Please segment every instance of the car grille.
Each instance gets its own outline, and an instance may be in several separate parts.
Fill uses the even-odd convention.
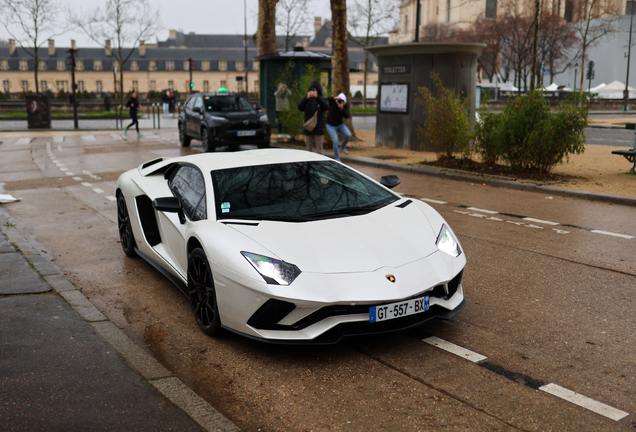
[[[261,126],[259,122],[251,121],[246,124],[242,122],[231,123],[228,127],[227,131],[249,130],[254,130],[261,129]]]

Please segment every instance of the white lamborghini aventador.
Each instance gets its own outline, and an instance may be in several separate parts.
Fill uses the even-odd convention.
[[[389,190],[400,182],[396,176],[384,176],[379,183],[348,167],[324,156],[299,150],[264,149],[225,153],[212,153],[153,160],[119,176],[117,193],[119,234],[124,252],[129,256],[141,256],[175,283],[190,299],[195,320],[205,333],[215,336],[223,328],[250,337],[277,343],[333,343],[347,336],[402,330],[419,325],[432,318],[451,318],[465,306],[461,280],[466,258],[453,231],[438,213],[422,201],[405,198]]]

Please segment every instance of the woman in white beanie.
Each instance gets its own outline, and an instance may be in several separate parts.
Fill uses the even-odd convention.
[[[333,98],[326,98],[329,104],[329,108],[327,116],[326,127],[333,143],[334,158],[340,161],[340,156],[339,151],[342,151],[345,155],[349,153],[345,146],[349,141],[352,135],[347,126],[343,123],[344,119],[350,117],[350,110],[345,93],[340,93],[339,95]],[[343,134],[343,140],[340,145],[339,142],[338,133]]]

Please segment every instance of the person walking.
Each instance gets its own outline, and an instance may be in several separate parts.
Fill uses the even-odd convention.
[[[176,99],[173,91],[171,91],[169,97],[169,107],[170,117],[174,117],[174,115]]]
[[[163,107],[162,112],[162,116],[166,118],[169,114],[170,108],[170,96],[168,91],[167,91],[162,94],[162,98],[161,99]]]
[[[276,114],[278,125],[278,137],[279,139],[283,137],[284,129],[284,125],[282,117],[283,113],[289,110],[289,98],[292,96],[292,92],[290,91],[285,83],[280,83],[275,93],[276,103]],[[290,138],[289,134],[284,134],[285,138]]]
[[[129,113],[132,120],[131,124],[125,127],[124,131],[124,135],[126,135],[129,128],[135,125],[138,136],[139,137],[143,136],[139,131],[139,125],[137,117],[137,111],[140,105],[137,98],[137,94],[134,90],[126,103],[126,107],[129,108]]]
[[[339,95],[333,98],[327,98],[329,105],[326,124],[326,128],[331,138],[333,145],[334,158],[340,161],[340,156],[339,151],[346,155],[348,152],[346,145],[351,138],[352,134],[344,123],[344,119],[349,118],[350,116],[350,108],[347,103],[347,99],[345,93],[340,93]],[[343,134],[343,140],[340,145],[339,142],[338,133]]]
[[[325,130],[325,118],[324,114],[329,108],[328,102],[322,97],[322,87],[319,81],[315,81],[310,84],[309,90],[306,96],[302,98],[298,104],[299,111],[304,112],[304,123],[303,130],[307,151],[311,151],[315,148],[317,153],[323,154],[323,142]]]

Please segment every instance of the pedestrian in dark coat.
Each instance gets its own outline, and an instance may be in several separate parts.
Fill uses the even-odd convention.
[[[322,154],[323,152],[323,143],[326,126],[325,113],[329,108],[329,104],[322,96],[322,87],[319,81],[315,81],[311,83],[308,93],[298,104],[299,111],[304,112],[304,122],[310,120],[317,112],[317,123],[314,129],[310,131],[305,128],[303,130],[307,150],[312,151],[315,146],[316,152]]]
[[[139,137],[143,136],[139,131],[139,125],[137,117],[137,112],[140,105],[137,97],[137,93],[133,91],[130,97],[126,103],[126,107],[129,108],[129,113],[132,120],[131,124],[126,127],[123,134],[127,134],[127,129],[135,125]]]

